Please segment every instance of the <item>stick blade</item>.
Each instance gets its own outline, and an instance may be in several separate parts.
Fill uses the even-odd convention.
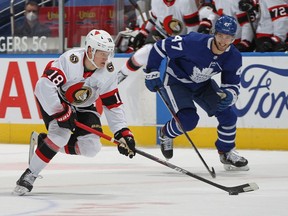
[[[259,186],[255,183],[248,183],[246,184],[245,184],[233,187],[229,187],[228,191],[230,195],[231,194],[235,194],[248,192],[255,191],[259,189]]]
[[[255,183],[250,183],[246,184],[250,186],[248,186],[243,188],[243,192],[246,192],[255,191],[259,189],[259,186]]]

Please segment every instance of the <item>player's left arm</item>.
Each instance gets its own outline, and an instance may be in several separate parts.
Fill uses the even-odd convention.
[[[174,37],[169,37],[163,40],[161,40],[155,43],[151,51],[150,52],[148,59],[148,63],[146,67],[145,74],[145,84],[148,89],[152,92],[156,92],[158,88],[159,90],[163,85],[162,81],[160,77],[160,67],[162,60],[166,58],[170,58],[170,59],[183,56],[185,44],[184,46],[184,40],[186,36],[176,36]]]
[[[132,158],[135,156],[135,142],[133,134],[128,127],[124,111],[122,105],[123,104],[118,91],[118,88],[116,88],[112,90],[100,95],[101,101],[102,99],[103,109],[110,129],[114,134],[114,138],[120,141],[120,143],[118,146],[118,150],[120,154],[123,154]]]
[[[161,40],[160,40],[154,44],[152,49],[151,50],[148,58],[148,62],[146,68],[149,71],[155,69],[159,69],[161,62],[164,58],[170,58],[170,59],[183,57],[187,51],[188,50],[190,49],[190,45],[188,41],[189,39],[189,35],[178,35],[174,37],[169,37],[165,39]]]
[[[242,57],[240,53],[236,52],[229,56],[231,57],[227,59],[227,63],[223,66],[223,70],[221,74],[221,84],[220,89],[226,94],[222,95],[221,94],[222,100],[222,102],[225,108],[226,107],[231,106],[235,104],[238,99],[238,96],[240,92],[240,84],[242,68]]]

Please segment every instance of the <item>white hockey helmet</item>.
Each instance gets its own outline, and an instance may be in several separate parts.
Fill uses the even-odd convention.
[[[88,59],[92,64],[98,68],[98,66],[94,63],[94,59],[95,53],[97,50],[105,51],[110,53],[110,56],[113,56],[114,50],[115,45],[113,40],[110,34],[107,32],[103,30],[99,30],[93,29],[95,30],[91,30],[87,35],[85,41],[85,46],[86,54]],[[88,53],[88,48],[91,47],[92,51],[92,56],[93,57],[89,58]]]

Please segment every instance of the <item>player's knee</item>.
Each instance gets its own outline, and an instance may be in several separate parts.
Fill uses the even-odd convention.
[[[178,112],[177,115],[182,125],[184,130],[186,131],[190,131],[194,129],[197,125],[199,120],[199,115],[197,114],[195,109],[183,109]]]
[[[81,155],[88,157],[95,157],[101,149],[102,144],[101,146],[100,140],[99,138],[87,137],[84,139],[78,140],[79,150]]]

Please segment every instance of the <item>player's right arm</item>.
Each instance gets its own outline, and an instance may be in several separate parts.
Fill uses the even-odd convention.
[[[189,49],[189,47],[185,48],[184,47],[190,44],[186,42],[186,37],[188,41],[189,36],[185,35],[185,36],[180,36],[178,35],[174,37],[169,37],[163,40],[161,40],[155,43],[151,51],[150,52],[148,59],[148,63],[146,67],[145,76],[145,84],[148,89],[153,92],[158,91],[156,90],[160,88],[164,85],[163,84],[160,77],[160,72],[159,70],[162,60],[167,57],[171,59],[185,56],[185,50]]]
[[[146,67],[147,71],[156,69],[158,70],[162,60],[165,58],[169,57],[170,59],[177,58],[185,56],[185,53],[188,48],[189,44],[189,43],[186,42],[189,40],[189,36],[191,33],[188,35],[181,35],[183,36],[178,35],[174,37],[169,37],[165,39],[159,41],[154,44],[152,49],[151,50],[148,58],[148,62]]]
[[[58,95],[58,88],[66,82],[66,78],[63,72],[59,69],[53,66],[52,62],[47,65],[47,66],[44,71],[43,74],[39,79],[36,85],[34,93],[45,112],[50,116],[56,113],[62,112],[63,108],[60,99]]]

